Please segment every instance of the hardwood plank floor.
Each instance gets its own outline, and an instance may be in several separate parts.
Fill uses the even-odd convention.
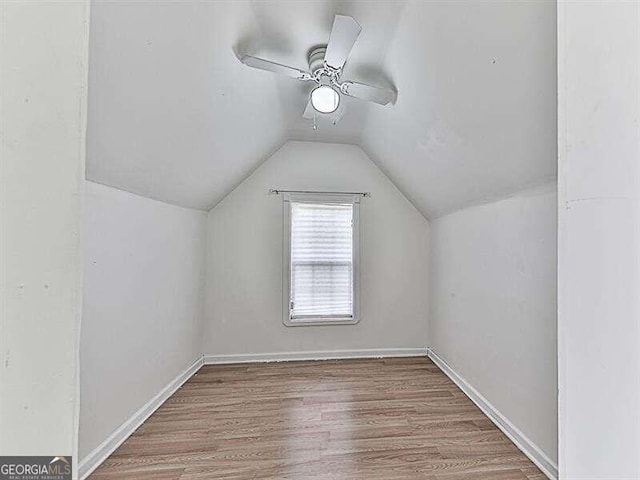
[[[428,358],[419,357],[369,360],[351,360],[205,366],[163,405],[90,476],[90,480],[194,480],[213,479],[407,480],[542,480],[546,478]]]

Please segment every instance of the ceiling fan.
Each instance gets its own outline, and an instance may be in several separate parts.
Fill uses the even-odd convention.
[[[303,114],[303,118],[315,118],[317,114],[329,116],[334,124],[341,118],[344,112],[344,107],[341,103],[341,96],[344,95],[385,105],[396,100],[397,92],[391,89],[377,87],[351,81],[341,81],[341,75],[348,56],[352,49],[362,29],[358,23],[350,16],[336,15],[334,21],[328,44],[314,48],[310,52],[308,56],[309,70],[307,71],[248,55],[244,55],[240,58],[241,62],[247,66],[285,75],[298,80],[316,83],[310,93],[308,102]]]

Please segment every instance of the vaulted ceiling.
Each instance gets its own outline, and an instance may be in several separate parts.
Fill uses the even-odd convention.
[[[87,154],[87,177],[92,180],[177,205],[202,209],[211,208],[288,139],[359,144],[426,217],[431,218],[445,212],[553,179],[556,173],[556,37],[555,2],[539,0],[522,2],[468,1],[363,2],[359,1],[157,1],[123,2],[100,0],[92,3]],[[327,42],[335,13],[351,15],[364,27],[345,68],[342,78],[382,85],[394,84],[399,93],[396,104],[385,107],[347,98],[347,113],[336,126],[322,122],[315,131],[312,120],[302,119],[310,85],[246,67],[238,61],[236,54],[248,53],[305,70],[308,49]]]

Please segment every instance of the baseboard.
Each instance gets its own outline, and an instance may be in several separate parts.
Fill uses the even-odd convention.
[[[400,357],[425,356],[427,353],[426,348],[383,348],[379,349],[345,350],[321,351],[308,351],[248,354],[208,355],[204,355],[204,365],[241,363],[253,363],[278,362],[308,360],[323,360],[346,359],[369,358]]]
[[[558,476],[558,469],[557,464],[550,459],[545,453],[503,415],[484,397],[479,392],[457,373],[434,351],[429,347],[426,354],[483,412],[542,472],[550,479],[557,480]]]
[[[146,420],[173,394],[190,378],[202,367],[204,358],[200,357],[190,366],[171,381],[154,397],[130,417],[115,431],[104,441],[79,462],[78,477],[83,480],[88,476],[105,460]]]

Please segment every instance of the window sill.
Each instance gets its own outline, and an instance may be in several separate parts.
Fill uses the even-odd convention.
[[[288,327],[322,326],[339,325],[354,325],[359,322],[359,318],[354,318],[347,319],[317,318],[295,319],[286,318],[283,320],[283,324]]]

